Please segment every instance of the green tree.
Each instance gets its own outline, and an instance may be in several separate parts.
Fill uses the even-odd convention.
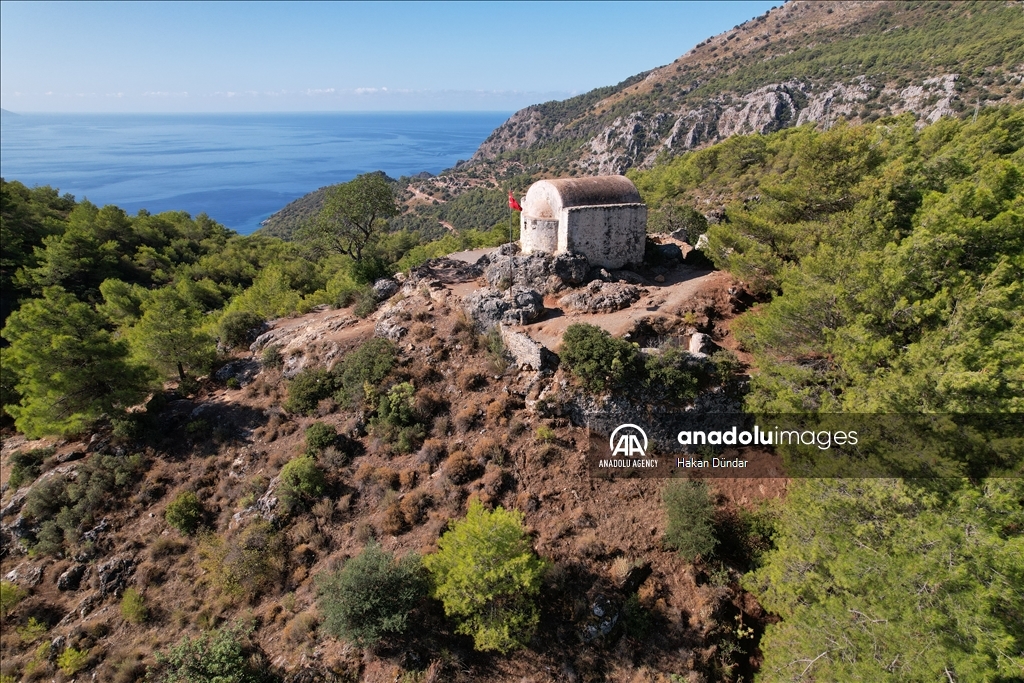
[[[322,574],[317,577],[318,604],[325,617],[322,628],[338,638],[354,641],[362,646],[373,646],[389,636],[402,635],[409,627],[408,616],[428,590],[420,559],[417,555],[407,555],[398,562],[392,554],[381,549],[377,543],[371,543],[360,553],[345,563],[341,570]]]
[[[15,419],[18,429],[29,436],[80,431],[100,415],[138,403],[143,397],[153,374],[149,369],[130,362],[127,344],[113,338],[103,327],[103,318],[90,307],[58,287],[47,287],[42,298],[29,300],[11,316],[1,335],[12,345],[4,352],[4,362],[17,378],[15,388],[21,396],[20,403],[6,408]]]
[[[952,479],[923,486],[896,479],[795,479],[785,502],[773,549],[760,569],[743,580],[765,608],[783,617],[779,623],[768,626],[760,646],[765,655],[759,681],[813,680],[998,681],[1018,680],[1024,665],[1024,593],[1024,483],[1019,479],[990,479],[978,486]]]
[[[127,330],[127,336],[137,357],[167,373],[176,372],[180,380],[186,380],[186,368],[196,373],[206,370],[217,355],[213,338],[201,330],[202,316],[201,312],[184,300],[174,289],[164,288],[154,291],[142,305],[143,315],[136,324]]]
[[[470,505],[466,518],[452,524],[450,529],[438,540],[438,551],[424,558],[424,564],[434,580],[434,596],[442,602],[447,615],[458,620],[457,632],[473,636],[476,649],[504,652],[527,645],[540,619],[535,601],[546,565],[532,550],[530,539],[523,526],[523,514],[498,507],[492,512],[487,512],[479,501],[474,500]]]
[[[328,251],[347,255],[357,261],[361,260],[365,249],[376,241],[386,220],[399,214],[392,184],[382,172],[361,174],[351,181],[334,186],[328,191],[323,207],[313,222],[299,233],[302,239]]]
[[[684,559],[691,562],[699,557],[706,559],[710,556],[717,544],[714,526],[714,505],[706,485],[702,482],[680,480],[667,483],[661,492],[667,518],[667,524],[664,539],[666,545],[677,550]]]

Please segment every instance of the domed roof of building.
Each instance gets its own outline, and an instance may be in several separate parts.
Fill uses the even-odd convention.
[[[617,175],[577,178],[567,178],[543,180],[534,183],[529,189],[523,201],[523,210],[526,215],[536,218],[556,218],[562,208],[585,206],[641,203],[642,199],[634,184],[626,176]]]

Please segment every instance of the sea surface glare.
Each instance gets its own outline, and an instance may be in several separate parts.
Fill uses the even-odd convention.
[[[143,208],[153,213],[180,209],[196,215],[202,212],[244,235],[255,231],[262,221],[291,201],[322,186],[347,181],[361,173],[382,170],[393,177],[424,172],[437,173],[469,158],[491,131],[507,119],[510,112],[447,112],[247,114],[4,114],[0,129],[0,172],[7,181],[18,180],[29,186],[48,185],[99,205],[116,204],[132,214]]]

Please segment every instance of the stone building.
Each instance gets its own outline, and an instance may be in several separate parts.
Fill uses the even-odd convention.
[[[522,203],[521,224],[521,245],[523,253],[545,252],[550,254],[575,253],[585,255],[591,264],[607,268],[621,268],[629,264],[638,264],[643,261],[645,245],[647,209],[633,183],[625,176],[599,176],[595,177],[540,180],[530,187]]]

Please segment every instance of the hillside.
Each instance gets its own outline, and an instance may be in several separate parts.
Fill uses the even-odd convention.
[[[676,154],[741,133],[768,132],[807,122],[827,127],[841,118],[857,123],[909,111],[925,122],[990,104],[1024,100],[1024,42],[1024,5],[1018,2],[885,2],[811,2],[793,1],[703,42],[671,64],[635,76],[614,87],[596,90],[572,99],[531,106],[516,113],[481,145],[468,166],[504,169],[510,165],[525,174],[618,174],[633,166],[649,167],[661,153]]]
[[[671,157],[742,133],[767,133],[806,123],[827,128],[842,119],[856,124],[910,111],[922,124],[944,116],[965,117],[981,107],[1024,101],[1024,4],[1017,2],[811,2],[796,0],[706,40],[670,64],[566,100],[533,105],[516,113],[485,140],[469,162],[435,177],[402,179],[405,214],[394,222],[395,229],[412,229],[434,238],[446,229],[488,228],[502,218],[504,188],[522,192],[534,180],[545,177],[622,173],[630,168],[650,168],[662,155]],[[289,238],[296,226],[319,205],[321,189],[292,203],[267,220],[261,233]]]
[[[512,246],[423,262],[459,239],[381,251],[395,280],[357,281],[360,264],[262,236],[236,236],[206,218],[179,213],[133,216],[11,181],[1,182],[6,281],[15,284],[3,337],[4,444],[0,457],[0,680],[142,681],[254,681],[707,683],[711,681],[868,680],[1016,680],[1023,665],[1024,458],[1016,415],[1024,409],[1024,107],[1004,106],[918,128],[912,113],[871,125],[792,128],[765,135],[738,136],[632,174],[653,209],[684,230],[650,238],[644,263],[627,272],[584,267],[578,255],[516,255]],[[603,415],[658,426],[672,412],[702,419],[743,412],[869,415],[870,442],[811,464],[883,464],[886,477],[782,477],[807,456],[790,447],[763,454],[774,469],[698,482],[599,477],[589,456],[607,437],[589,421]],[[468,552],[500,541],[516,556],[438,568],[457,528]],[[693,210],[697,197],[742,196],[708,220]],[[887,433],[880,415],[927,417]],[[453,570],[468,585],[445,594]]]

